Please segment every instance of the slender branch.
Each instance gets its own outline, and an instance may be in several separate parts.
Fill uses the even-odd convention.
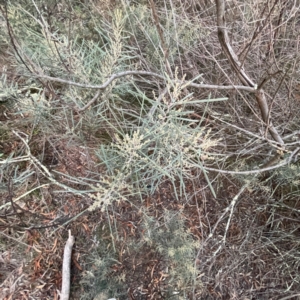
[[[8,17],[7,5],[9,5],[6,2],[5,7],[5,13],[3,10],[0,5],[0,10],[5,19],[9,37],[10,41],[17,56],[18,57],[29,72],[32,72],[28,65],[26,63],[23,59],[23,58],[20,54],[17,47],[15,42],[16,42],[13,36],[12,29],[10,25],[10,24]]]
[[[300,151],[300,147],[297,147],[291,154],[288,159],[288,164],[292,163],[291,162],[296,160],[298,156],[298,152]]]
[[[31,154],[31,151],[27,141],[17,132],[13,130],[13,133],[23,142],[25,146],[27,151],[27,155],[32,164],[36,166],[39,171],[48,179],[51,183],[61,187],[67,191],[70,192],[77,194],[80,194],[80,192],[59,182],[56,180],[47,168],[47,167],[40,162],[36,157]]]
[[[295,297],[300,296],[300,293],[296,293],[298,294],[293,294],[285,297],[283,298],[278,299],[280,300],[286,300],[291,299]]]
[[[226,86],[203,84],[199,84],[193,83],[191,82],[188,86],[196,88],[205,88],[210,89],[227,90],[241,90],[246,91],[252,93],[256,93],[256,91],[257,91],[255,87],[244,86],[236,85],[230,85]]]
[[[268,171],[279,168],[288,164],[289,164],[289,160],[285,160],[285,161],[276,165],[271,166],[259,169],[246,171],[230,171],[213,168],[208,167],[204,167],[205,170],[214,171],[220,173],[227,174],[231,174],[236,175],[234,174],[243,175],[247,175],[261,173],[267,171]]]
[[[37,66],[35,64],[26,54],[26,53],[22,51],[22,49],[15,37],[11,26],[8,17],[7,8],[7,4],[5,7],[5,14],[2,8],[0,6],[0,10],[3,15],[5,19],[10,41],[17,56],[21,61],[29,72],[32,73],[36,73],[36,72],[41,69]],[[53,98],[59,98],[59,97],[48,84],[43,82],[39,77],[38,79],[43,86],[55,97]],[[42,26],[41,22],[37,21],[41,26]],[[29,65],[26,63],[25,58],[29,64]],[[23,52],[24,57],[20,53]]]
[[[217,12],[218,37],[223,50],[225,53],[233,68],[244,85],[252,87],[255,87],[255,84],[249,77],[245,72],[238,58],[230,44],[229,39],[229,38],[226,27],[225,16],[225,1],[223,0],[216,0]]]
[[[46,186],[50,186],[49,185],[48,183],[41,185],[34,188],[26,192],[20,196],[16,198],[13,198],[14,203],[18,201],[28,195],[34,191]],[[6,203],[0,206],[0,210],[1,210],[6,207],[10,205],[9,201],[8,203],[7,201]]]
[[[121,72],[114,74],[110,77],[104,83],[100,85],[94,85],[81,83],[55,77],[50,77],[52,76],[34,74],[30,75],[20,74],[15,74],[13,75],[33,78],[37,78],[46,79],[50,81],[63,83],[66,84],[83,88],[96,89],[105,89],[110,83],[119,78],[124,77],[130,75],[151,76],[156,77],[163,80],[167,79],[163,76],[154,72],[142,71],[138,71],[132,70],[134,71],[127,71]],[[254,93],[257,91],[254,87],[235,85],[229,85],[225,86],[221,85],[201,84],[197,84],[192,82],[193,80],[189,81],[179,81],[183,84],[185,84],[190,87],[207,89],[230,90],[240,90],[252,93]],[[0,73],[4,73],[1,71],[0,69]],[[10,72],[4,72],[7,74]]]
[[[262,118],[265,123],[267,126],[267,128],[274,140],[278,142],[279,144],[284,145],[284,142],[276,129],[273,125],[270,120],[270,113],[267,101],[265,95],[264,91],[261,89],[256,92],[255,96],[261,112]]]
[[[10,157],[4,160],[1,160],[0,163],[1,164],[5,165],[9,163],[22,162],[30,160],[30,157],[27,155],[23,156],[22,156],[15,158],[10,158]]]
[[[268,23],[268,21],[274,10],[276,5],[277,5],[278,0],[276,0],[271,9],[270,9],[268,14],[264,21],[259,21],[253,34],[251,40],[241,52],[240,55],[242,55],[243,54],[244,59],[244,61],[247,55],[250,50],[251,46],[255,40],[262,32]],[[262,19],[265,12],[269,5],[268,1],[264,6],[264,7],[261,13],[260,18]],[[244,54],[243,53],[244,51],[246,53]]]
[[[29,249],[32,249],[36,251],[37,252],[41,253],[42,251],[36,248],[36,247],[29,244],[27,244],[21,241],[20,240],[13,237],[9,235],[7,235],[2,231],[0,231],[0,234],[6,237],[6,238],[14,240],[16,242],[25,246]]]
[[[217,226],[219,223],[228,212],[230,211],[229,217],[226,224],[225,232],[221,241],[221,243],[218,248],[214,251],[211,258],[209,259],[213,259],[218,253],[226,243],[226,239],[230,224],[236,204],[240,197],[247,188],[249,187],[250,183],[251,182],[244,184],[242,187],[232,200],[230,204],[227,207],[220,218],[219,218],[217,223],[215,224],[214,229],[212,232],[212,234],[213,234],[217,227]]]
[[[51,81],[63,83],[74,86],[90,89],[104,89],[115,80],[119,78],[131,75],[136,75],[153,76],[163,80],[165,80],[165,77],[156,73],[152,72],[144,71],[123,71],[125,72],[121,72],[114,74],[106,80],[103,84],[99,85],[86,84],[74,82],[72,81],[50,76],[44,75],[32,75],[28,77],[33,77],[45,79]]]
[[[259,140],[266,142],[272,146],[273,147],[278,148],[276,149],[281,149],[276,142],[277,141],[269,140],[267,137],[261,136],[258,135],[243,128],[237,126],[233,124],[227,122],[213,115],[208,115],[210,116],[208,117],[213,119],[213,121],[217,120],[226,125],[236,129]],[[197,114],[194,113],[193,115],[197,115]],[[200,116],[198,114],[198,118],[199,117],[202,117]]]
[[[218,35],[220,43],[224,52],[232,67],[233,68],[243,84],[257,89],[257,86],[246,73],[242,65],[230,44],[228,35],[226,27],[225,16],[225,0],[215,0],[217,8],[217,19]],[[276,141],[283,146],[284,142],[278,133],[276,129],[272,124],[270,120],[270,112],[264,91],[262,89],[258,89],[255,94],[256,100],[261,111],[262,119],[266,125],[268,130],[275,141]]]
[[[206,263],[214,259],[219,252],[225,245],[226,242],[226,238],[230,224],[232,217],[234,209],[240,197],[249,186],[251,182],[246,182],[242,187],[229,204],[218,219],[207,238],[206,239],[202,244],[202,245],[207,244],[208,240],[212,238],[219,224],[223,219],[228,212],[230,211],[230,213],[226,226],[225,232],[223,237],[218,248],[215,250],[206,262]],[[197,257],[199,257],[203,248],[203,245],[199,250],[197,254]]]
[[[84,106],[82,108],[78,108],[77,111],[80,112],[84,111],[85,110],[91,106],[97,99],[99,96],[101,92],[101,90],[99,89],[93,98]]]

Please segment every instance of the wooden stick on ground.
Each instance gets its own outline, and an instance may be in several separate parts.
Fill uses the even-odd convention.
[[[71,231],[69,229],[69,237],[66,243],[64,250],[63,266],[62,271],[62,286],[60,298],[62,300],[69,300],[70,288],[70,270],[71,260],[72,248],[73,246],[75,241],[74,236],[71,235]]]

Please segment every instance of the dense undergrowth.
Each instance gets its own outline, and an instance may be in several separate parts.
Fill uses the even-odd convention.
[[[291,299],[299,293],[299,211],[299,66],[299,6],[296,1],[225,1],[225,14],[230,43],[245,71],[255,83],[255,88],[247,86],[240,79],[218,38],[216,5],[224,1],[92,1],[20,0],[1,3],[0,68],[0,149],[1,235],[0,286],[3,299],[57,299],[61,283],[62,252],[69,228],[76,238],[72,261],[71,299],[267,299]],[[269,110],[266,123],[262,107],[257,101],[257,90],[264,91]],[[272,125],[284,143],[273,141]]]

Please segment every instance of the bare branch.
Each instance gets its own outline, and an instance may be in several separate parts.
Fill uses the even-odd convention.
[[[221,46],[231,65],[240,79],[243,84],[250,87],[257,88],[257,86],[250,78],[246,73],[242,66],[242,65],[230,44],[228,35],[226,27],[225,16],[225,0],[215,0],[217,8],[217,17],[218,35]],[[284,145],[283,141],[276,129],[272,124],[270,120],[270,113],[267,101],[265,95],[264,91],[261,89],[256,91],[255,96],[261,112],[262,118],[267,128],[274,140],[278,142],[279,144]]]
[[[81,108],[76,109],[79,111],[77,112],[81,112],[85,110],[91,106],[97,99],[99,96],[101,92],[101,90],[98,90],[94,97],[84,106]]]
[[[37,78],[46,79],[50,81],[62,83],[82,88],[97,89],[101,90],[106,88],[110,83],[119,78],[131,75],[144,76],[152,76],[163,80],[167,79],[163,76],[154,72],[142,71],[137,71],[134,70],[130,71],[126,71],[117,73],[112,75],[104,83],[100,85],[96,85],[86,84],[75,82],[70,80],[62,79],[57,77],[53,77],[45,75],[40,75],[34,74],[30,75],[18,74],[12,74],[16,76],[21,76],[33,78]],[[199,84],[193,83],[193,80],[189,81],[179,81],[183,84],[187,84],[188,86],[196,88],[226,90],[239,90],[254,93],[256,92],[256,89],[248,86],[232,85],[223,86],[223,85]],[[9,72],[5,72],[6,74],[10,74]],[[1,70],[0,73],[4,73]]]
[[[226,27],[225,18],[225,4],[224,0],[216,0],[217,12],[218,37],[223,50],[225,53],[233,68],[236,72],[243,84],[247,86],[254,87],[255,87],[255,84],[249,77],[245,72],[237,56],[231,46],[229,42],[229,39]]]
[[[246,171],[230,171],[218,169],[208,167],[204,167],[205,170],[214,171],[220,173],[226,174],[241,175],[247,175],[260,173],[272,170],[279,168],[288,164],[290,160],[288,159],[281,163],[267,167],[259,169]]]

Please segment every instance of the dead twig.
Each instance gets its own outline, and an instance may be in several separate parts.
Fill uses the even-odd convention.
[[[288,165],[290,160],[288,158],[281,163],[274,165],[269,166],[261,168],[262,169],[257,169],[245,171],[232,171],[219,169],[213,168],[208,167],[204,166],[204,169],[208,171],[213,171],[224,174],[241,175],[246,175],[262,173],[268,171],[280,168],[281,167]],[[268,165],[274,163],[273,159],[266,164]],[[278,159],[277,154],[276,156],[275,154],[276,162]],[[291,154],[292,158],[294,155],[292,156]]]
[[[71,235],[71,231],[69,229],[69,237],[66,243],[64,250],[63,264],[62,273],[62,287],[60,297],[61,300],[67,300],[69,299],[70,291],[70,269],[71,259],[72,249],[75,241],[74,236]]]

